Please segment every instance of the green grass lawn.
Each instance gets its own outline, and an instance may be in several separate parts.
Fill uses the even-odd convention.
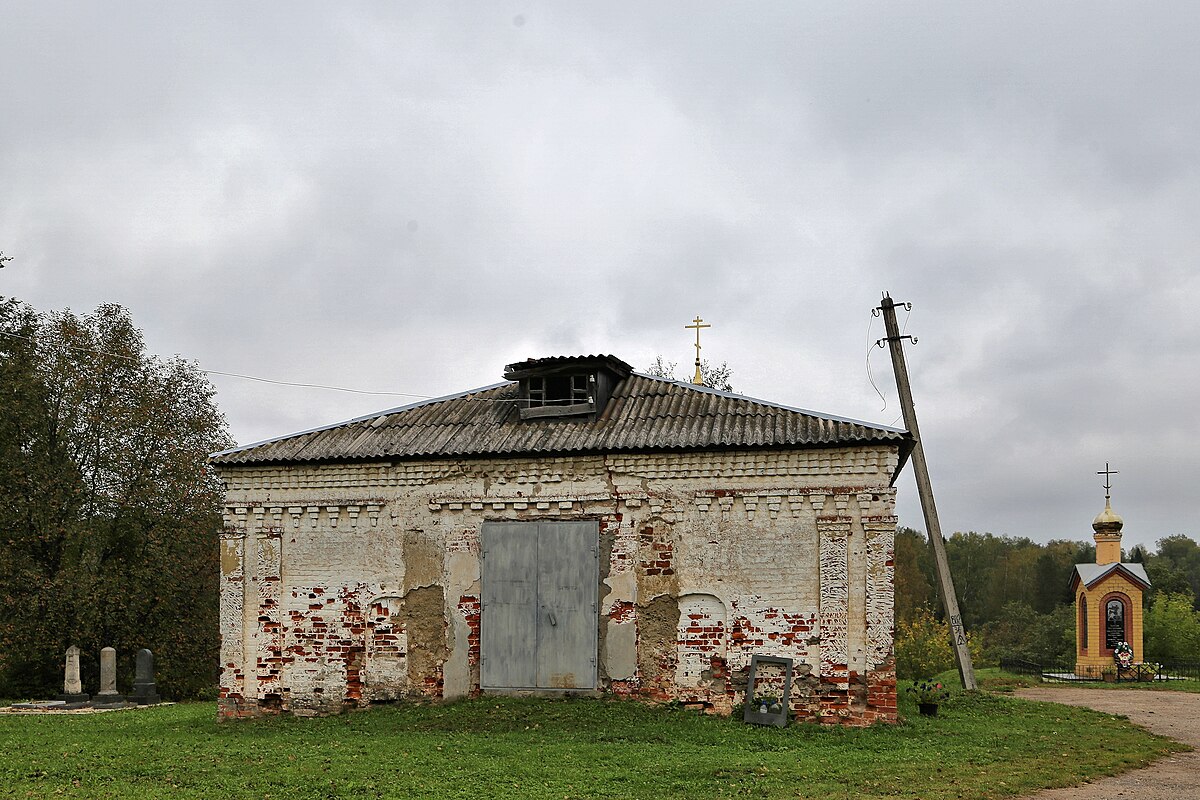
[[[620,701],[487,698],[444,705],[402,705],[324,719],[275,718],[217,724],[211,702],[91,715],[29,716],[0,715],[0,797],[339,798],[426,797],[637,798],[780,797],[827,798],[992,798],[1024,793],[1040,787],[1066,785],[1139,765],[1183,747],[1146,733],[1122,719],[1084,710],[979,693],[955,695],[936,718],[924,718],[902,697],[903,725],[854,730],[801,725],[781,729],[750,727],[730,719]]]
[[[1035,677],[1016,674],[1001,670],[997,667],[975,668],[975,675],[977,684],[980,689],[997,692],[1010,692],[1018,688],[1038,686],[1042,683]],[[956,670],[949,670],[938,675],[933,679],[953,688],[961,687],[961,682]]]

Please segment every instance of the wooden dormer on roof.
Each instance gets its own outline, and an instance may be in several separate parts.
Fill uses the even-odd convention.
[[[506,380],[518,382],[519,411],[521,420],[551,417],[586,417],[593,420],[602,413],[617,384],[633,372],[631,366],[611,355],[567,356],[532,359],[507,365],[504,374]]]

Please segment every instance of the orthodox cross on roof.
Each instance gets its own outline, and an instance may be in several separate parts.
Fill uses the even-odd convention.
[[[1107,477],[1104,486],[1106,490],[1106,501],[1110,499],[1111,484],[1110,479],[1112,474],[1119,474],[1119,471],[1114,471],[1109,468],[1109,464],[1107,461],[1105,471],[1096,471],[1098,475],[1103,474]]]
[[[693,384],[700,385],[704,385],[703,378],[701,372],[701,363],[700,352],[701,348],[700,339],[700,329],[712,327],[710,324],[704,324],[701,318],[698,316],[693,320],[693,324],[685,326],[685,329],[695,329],[696,333],[696,341],[694,345],[696,349],[695,372],[693,380]]]

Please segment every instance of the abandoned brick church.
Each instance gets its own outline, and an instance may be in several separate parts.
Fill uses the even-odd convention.
[[[405,698],[454,698],[490,692],[600,693],[692,704],[726,714],[740,700],[752,654],[794,659],[791,711],[800,719],[855,724],[896,720],[893,629],[894,480],[912,445],[908,433],[635,373],[613,356],[545,357],[507,366],[502,383],[216,454],[211,459],[226,488],[225,526],[221,535],[221,716],[232,717],[278,711],[310,715]]]

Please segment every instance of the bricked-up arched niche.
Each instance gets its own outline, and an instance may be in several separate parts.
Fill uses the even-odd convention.
[[[1086,595],[1080,594],[1078,602],[1079,632],[1080,639],[1079,644],[1080,652],[1086,654],[1089,650],[1088,608]]]
[[[1100,638],[1099,649],[1104,655],[1111,656],[1118,641],[1129,641],[1133,638],[1131,633],[1132,629],[1133,607],[1130,599],[1126,594],[1119,592],[1110,592],[1102,598],[1100,609],[1101,629],[1097,632]]]
[[[407,633],[400,615],[404,599],[397,596],[382,596],[372,600],[365,611],[366,633],[365,662],[363,672],[363,695],[365,699],[378,701],[402,698],[407,688]]]
[[[713,658],[720,659],[723,665],[726,658],[728,629],[727,610],[723,601],[711,594],[693,593],[678,597],[679,617],[677,632],[677,651],[676,684],[681,687],[697,687],[704,684],[713,671]]]

